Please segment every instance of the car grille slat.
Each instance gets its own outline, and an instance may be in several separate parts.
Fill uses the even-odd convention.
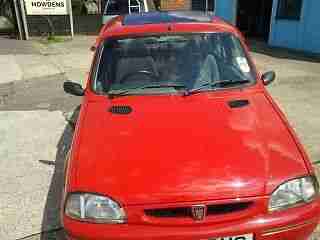
[[[145,214],[149,216],[158,217],[163,217],[167,218],[174,217],[174,218],[191,216],[191,211],[190,209],[185,207],[180,207],[182,208],[176,208],[158,209],[153,209],[145,210]]]
[[[150,209],[145,209],[144,211],[147,216],[149,216],[157,218],[192,218],[192,206],[187,206],[183,207],[168,208]],[[251,202],[240,202],[242,203],[238,203],[216,204],[210,204],[205,207],[207,207],[207,211],[206,216],[208,217],[217,215],[221,215],[234,213],[246,210],[247,209],[254,203]]]
[[[246,209],[253,203],[249,202],[245,202],[241,203],[226,204],[220,205],[209,205],[207,208],[207,215],[215,215],[226,214],[241,211]]]

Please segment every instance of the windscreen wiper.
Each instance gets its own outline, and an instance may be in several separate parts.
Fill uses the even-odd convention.
[[[108,96],[112,98],[118,96],[123,96],[130,95],[133,91],[138,90],[148,89],[157,88],[176,88],[174,89],[186,88],[186,86],[182,84],[174,83],[162,83],[164,84],[159,83],[157,84],[153,84],[142,86],[130,88],[125,89],[121,90],[112,90],[108,92]]]
[[[249,83],[252,81],[245,79],[247,80],[225,80],[210,82],[206,82],[199,86],[199,87],[189,90],[186,91],[184,95],[187,96],[197,93],[201,92],[202,90],[207,88],[209,87],[213,88],[209,90],[214,90],[218,88],[216,87],[221,85],[224,86],[233,85]]]

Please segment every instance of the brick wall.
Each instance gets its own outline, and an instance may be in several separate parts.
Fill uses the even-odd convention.
[[[191,4],[192,0],[161,0],[161,10],[191,10]]]

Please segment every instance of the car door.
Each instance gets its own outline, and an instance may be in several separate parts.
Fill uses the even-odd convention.
[[[147,8],[146,0],[108,0],[106,5],[105,8],[103,16],[103,24],[107,23],[110,19],[119,15],[128,14],[138,12],[143,12],[148,11],[148,6]]]

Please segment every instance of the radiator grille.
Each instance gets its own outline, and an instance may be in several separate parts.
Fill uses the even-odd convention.
[[[168,208],[156,209],[149,209],[145,210],[145,215],[160,218],[192,218],[192,206],[187,206],[185,207]],[[207,211],[206,215],[209,216],[228,214],[243,211],[250,207],[253,203],[251,202],[242,202],[240,203],[233,203],[223,204],[211,205],[207,205]]]

